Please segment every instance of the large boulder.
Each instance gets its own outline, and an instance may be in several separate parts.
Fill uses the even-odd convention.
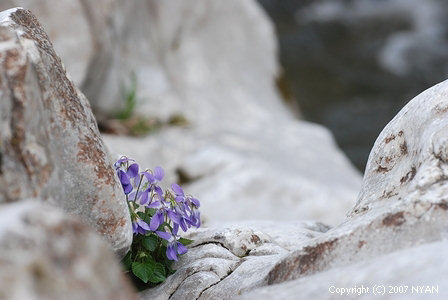
[[[130,285],[123,275],[121,268],[108,244],[106,243],[86,225],[72,216],[68,216],[58,209],[41,203],[35,200],[23,201],[11,204],[2,204],[0,211],[0,299],[7,299],[109,299],[135,299],[135,294]]]
[[[446,299],[448,295],[447,287],[448,283],[448,258],[443,255],[448,247],[448,242],[444,240],[397,251],[360,262],[339,267],[325,271],[309,276],[275,285],[260,288],[236,298],[241,300],[264,299],[339,299],[423,299]]]
[[[346,221],[330,230],[323,236],[314,240],[285,259],[273,269],[267,278],[268,283],[276,283],[305,276],[335,267],[367,259],[401,249],[445,239],[448,226],[448,203],[445,196],[448,192],[448,145],[447,141],[448,123],[448,81],[444,81],[420,94],[408,103],[384,129],[379,136],[371,152],[358,201]]]
[[[30,11],[21,9],[13,9],[0,13],[0,98],[0,203],[12,202],[31,197],[39,197],[47,202],[79,216],[109,241],[118,254],[123,255],[130,245],[132,238],[130,219],[120,186],[115,176],[111,161],[100,135],[88,101],[67,76],[62,64],[45,32]]]
[[[287,222],[279,223],[271,221],[263,221],[226,224],[218,224],[209,228],[200,229],[187,237],[195,240],[188,251],[174,266],[177,270],[175,274],[169,277],[167,281],[156,287],[140,293],[140,299],[229,299],[264,284],[264,279],[268,273],[279,260],[287,254],[306,243],[311,239],[321,235],[330,227],[316,222]]]
[[[189,122],[185,128],[163,128],[147,137],[138,139],[109,136],[104,138],[111,151],[133,157],[146,167],[163,166],[170,180],[190,181],[187,190],[203,200],[202,212],[207,221],[220,221],[281,218],[286,220],[313,219],[332,224],[342,221],[353,204],[360,186],[360,176],[338,149],[327,130],[319,126],[296,120],[279,95],[275,81],[279,72],[276,60],[277,47],[272,25],[255,1],[212,1],[188,3],[181,1],[145,1],[120,3],[127,8],[118,12],[133,14],[123,26],[121,47],[103,47],[104,52],[114,52],[109,76],[94,76],[98,81],[88,80],[100,97],[90,94],[95,106],[113,107],[116,102],[120,80],[134,69],[138,82],[137,94],[141,101],[137,113],[164,119],[180,113]],[[135,44],[140,48],[128,47]],[[97,68],[98,73],[105,68]],[[99,56],[110,57],[105,53]]]
[[[448,191],[448,145],[446,135],[448,124],[448,80],[420,94],[408,103],[402,110],[383,130],[372,149],[358,202],[346,220],[334,228],[317,227],[313,233],[300,230],[300,225],[287,229],[284,222],[266,225],[261,229],[260,224],[249,229],[237,224],[231,229],[221,225],[191,236],[200,243],[191,249],[191,254],[180,260],[179,273],[172,276],[172,289],[166,293],[173,295],[191,294],[195,297],[228,299],[240,294],[248,293],[242,299],[269,299],[276,297],[295,299],[299,293],[302,298],[338,298],[336,288],[358,287],[363,286],[370,288],[370,294],[364,290],[364,297],[373,298],[375,285],[380,286],[375,292],[395,293],[395,286],[407,286],[408,292],[405,297],[419,299],[425,294],[442,290],[448,284],[445,277],[448,262],[440,256],[447,247],[448,205],[446,198]],[[203,250],[210,243],[229,250],[234,256],[226,257],[220,270],[215,258],[224,259],[220,254]],[[141,295],[155,295],[163,299],[168,298],[161,290],[151,290]],[[284,245],[285,240],[290,243],[289,248]],[[267,284],[272,286],[259,289]]]
[[[94,53],[97,46],[96,38],[94,34],[91,30],[91,22],[95,22],[96,16],[92,16],[84,5],[85,1],[59,0],[61,1],[42,0],[38,1],[28,0],[4,0],[0,2],[0,11],[9,9],[15,7],[22,7],[31,10],[39,21],[52,42],[55,50],[61,58],[68,71],[69,74],[77,86],[81,85],[86,75],[90,61]],[[106,9],[101,6],[113,1],[97,1],[97,12]]]
[[[166,168],[169,180],[194,181],[190,191],[205,200],[203,208],[204,216],[210,220],[239,220],[249,215],[254,219],[271,219],[272,215],[288,219],[316,219],[333,224],[343,220],[347,211],[352,207],[360,185],[360,176],[340,152],[326,129],[304,122],[298,122],[282,100],[278,88],[279,69],[276,60],[277,46],[272,24],[255,1],[198,1],[191,3],[180,1],[117,1],[113,0],[85,1],[61,1],[56,4],[50,1],[7,0],[0,5],[22,5],[33,10],[41,18],[68,68],[89,98],[97,118],[103,121],[125,107],[126,93],[136,92],[136,114],[166,124],[167,120],[179,118],[189,124],[188,128],[164,129],[142,140],[112,137],[105,138],[113,153],[130,155],[149,168],[159,164]],[[79,29],[75,36],[83,46],[77,54],[71,52],[73,42],[70,38],[73,27]],[[134,75],[136,80],[135,91],[132,86]],[[83,76],[78,72],[85,69]]]

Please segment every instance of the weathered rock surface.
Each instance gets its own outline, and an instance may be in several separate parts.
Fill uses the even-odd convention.
[[[87,72],[91,58],[93,57],[95,48],[97,47],[96,37],[91,31],[91,17],[88,10],[83,6],[85,1],[59,0],[60,1],[42,0],[37,1],[29,0],[4,0],[0,2],[0,11],[9,9],[15,7],[21,7],[31,10],[41,24],[54,46],[56,52],[67,69],[68,73],[78,87],[81,85]],[[105,0],[103,1],[95,1],[98,3],[97,10],[101,12],[103,4],[110,3],[112,1]]]
[[[447,159],[448,151],[446,139],[448,127],[448,81],[444,81],[420,94],[408,103],[400,112],[384,129],[379,136],[370,155],[359,199],[350,216],[343,224],[329,230],[326,234],[292,254],[272,270],[268,277],[268,283],[276,283],[308,275],[335,267],[363,260],[401,249],[440,240],[447,237],[448,218],[448,204],[445,196],[448,192],[447,172],[448,168]]]
[[[248,293],[242,299],[264,299],[278,297],[287,299],[306,298],[334,299],[339,296],[329,292],[330,286],[341,287],[384,285],[387,292],[390,285],[408,285],[411,293],[411,286],[432,290],[437,287],[442,298],[446,293],[447,282],[444,275],[448,266],[448,260],[440,257],[447,249],[448,231],[448,204],[445,196],[448,192],[447,172],[448,168],[448,151],[446,139],[448,124],[448,80],[416,96],[383,130],[372,149],[358,202],[346,220],[338,226],[309,235],[294,234],[289,230],[283,230],[281,221],[275,227],[271,224],[260,229],[249,231],[237,225],[232,231],[221,226],[207,233],[206,229],[192,239],[198,239],[199,246],[192,249],[191,254],[200,253],[199,247],[211,247],[209,243],[216,243],[229,250],[237,257],[246,254],[242,259],[227,259],[227,264],[210,276],[210,272],[203,276],[194,274],[195,268],[189,270],[192,276],[176,274],[172,277],[174,290],[169,290],[168,295],[181,295],[189,292],[194,299],[230,298],[243,293]],[[207,271],[213,270],[215,262],[204,260],[196,270]],[[195,264],[187,255],[180,266],[185,267]],[[423,294],[402,294],[406,298],[422,299]],[[162,295],[160,300],[167,296],[160,291],[153,289],[154,295]],[[284,246],[283,241],[296,241],[288,248]],[[260,290],[256,288],[266,285],[274,285]],[[250,236],[258,236],[252,240],[258,242],[250,243]],[[211,253],[205,257],[222,257]],[[198,280],[202,284],[194,285],[193,280]],[[280,231],[276,234],[272,232],[272,227]],[[367,298],[374,297],[371,293],[363,296]],[[289,280],[295,280],[289,283],[283,283]]]
[[[133,156],[147,166],[160,165],[168,169],[170,179],[177,179],[176,170],[191,179],[201,178],[192,187],[191,192],[211,201],[204,206],[205,217],[215,220],[230,220],[245,217],[255,202],[260,204],[252,219],[270,219],[273,214],[289,219],[316,219],[335,224],[342,220],[353,204],[360,186],[360,177],[337,148],[328,132],[320,127],[295,120],[282,101],[277,88],[278,66],[276,61],[277,47],[272,25],[255,1],[197,1],[193,4],[182,1],[117,1],[113,0],[85,1],[59,1],[57,5],[50,1],[10,0],[0,3],[0,8],[12,4],[30,8],[41,18],[68,68],[87,95],[98,117],[112,115],[123,107],[126,92],[130,90],[132,74],[136,76],[137,110],[139,115],[165,121],[176,115],[182,115],[191,126],[178,130],[164,129],[142,141],[108,137],[108,144],[113,152]],[[75,28],[77,43],[83,45],[76,54],[69,52],[81,47],[73,47],[70,37]],[[235,199],[236,205],[230,206],[229,198]],[[241,208],[235,213],[228,213],[236,207]],[[72,67],[78,60],[80,66]]]
[[[353,264],[336,268],[306,277],[271,286],[260,288],[236,298],[241,300],[264,299],[377,299],[446,299],[448,295],[448,279],[446,275],[448,271],[448,259],[444,254],[448,248],[448,242],[444,240],[398,251]],[[340,289],[358,288],[349,295],[341,295],[336,288]],[[374,286],[378,287],[374,292]],[[385,289],[383,294],[383,285]]]
[[[220,224],[214,227],[201,229],[189,235],[194,241],[189,250],[174,266],[177,270],[175,274],[169,277],[166,282],[155,288],[144,291],[140,295],[140,299],[229,299],[255,287],[262,285],[265,277],[269,271],[284,255],[315,237],[322,235],[330,227],[316,222],[289,222],[279,223],[272,222],[253,222],[226,224]]]
[[[31,197],[39,197],[52,204],[79,216],[109,241],[118,254],[124,254],[131,242],[132,236],[130,220],[125,201],[120,196],[122,192],[113,171],[112,164],[102,140],[87,100],[69,79],[47,36],[34,16],[28,10],[13,9],[0,14],[0,136],[0,203],[17,201]]]
[[[124,77],[127,69],[134,65],[138,80],[140,103],[138,113],[165,119],[174,114],[181,114],[190,122],[187,128],[164,128],[144,139],[137,139],[107,136],[105,140],[111,151],[133,157],[147,167],[160,165],[168,170],[168,179],[182,178],[191,181],[188,191],[201,199],[203,216],[209,221],[219,221],[281,218],[287,220],[314,219],[335,225],[343,220],[347,211],[352,207],[360,186],[360,176],[338,149],[328,131],[319,126],[296,120],[281,100],[275,85],[278,68],[276,61],[276,43],[272,25],[254,1],[213,1],[180,2],[139,1],[139,13],[130,18],[129,28],[139,27],[139,31],[122,37],[133,41],[124,44],[143,43],[142,54],[136,54],[126,68],[124,50],[114,47],[105,48],[124,60],[116,60],[109,71]],[[110,77],[98,76],[100,83],[91,84],[98,90],[105,80],[103,89],[108,91],[99,98],[91,96],[104,106],[111,107],[119,81]],[[154,36],[149,41],[142,40],[142,36]],[[131,12],[130,2],[122,2]]]
[[[41,203],[35,200],[0,205],[0,299],[16,300],[31,299],[135,299],[135,295],[124,276],[113,252],[107,244],[87,226],[77,219],[63,213],[58,209]]]

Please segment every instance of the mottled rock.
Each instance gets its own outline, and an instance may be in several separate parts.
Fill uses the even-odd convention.
[[[121,197],[121,188],[115,176],[112,164],[97,128],[96,122],[87,100],[68,77],[45,32],[30,11],[21,9],[11,9],[0,14],[0,95],[0,202],[12,202],[31,197],[39,197],[52,204],[79,216],[110,242],[114,249],[121,255],[125,253],[131,242],[132,236],[130,220],[125,201]]]
[[[9,204],[1,204],[0,210],[0,299],[117,299],[135,299],[135,295],[130,285],[124,276],[115,255],[107,244],[86,225],[72,216],[68,216],[58,209],[41,203],[35,200],[25,201]]]
[[[28,0],[4,0],[0,2],[0,11],[9,9],[13,7],[21,7],[31,10],[39,21],[52,42],[55,50],[61,58],[64,65],[67,69],[68,73],[78,87],[82,83],[87,72],[90,60],[94,54],[94,52],[97,42],[90,29],[91,15],[85,8],[82,0],[63,0],[59,1],[43,0],[38,1]],[[109,1],[98,1],[97,11],[101,11],[102,4]]]
[[[188,235],[194,242],[187,253],[180,258],[179,262],[175,264],[176,273],[159,286],[145,291],[140,294],[140,299],[229,299],[244,292],[265,284],[264,279],[271,268],[286,254],[311,239],[321,235],[329,228],[325,225],[315,222],[291,222],[287,223],[265,222],[250,222],[248,223],[220,224],[213,227],[200,229]]]
[[[374,257],[397,250],[435,241],[446,238],[448,206],[445,196],[448,192],[447,175],[448,166],[446,157],[448,152],[446,140],[448,125],[448,80],[427,90],[411,100],[391,122],[387,125],[379,136],[372,150],[367,166],[362,189],[357,204],[346,221],[287,257],[272,270],[268,277],[268,283],[276,283],[305,276],[340,266]]]
[[[444,254],[448,246],[448,241],[441,241],[401,250],[353,264],[336,268],[306,277],[271,286],[260,288],[236,298],[241,300],[264,299],[363,299],[446,299],[448,295],[448,279],[446,275],[448,271],[448,259]],[[347,290],[342,296],[342,288]]]
[[[201,199],[201,211],[205,222],[240,221],[245,220],[305,220],[314,219],[333,225],[340,223],[353,206],[359,189],[360,179],[359,175],[339,150],[335,146],[331,137],[326,130],[319,126],[292,120],[279,121],[265,128],[262,121],[252,127],[243,120],[239,124],[241,128],[230,126],[212,131],[213,125],[197,127],[165,129],[142,139],[112,136],[104,136],[104,140],[112,153],[128,155],[147,167],[163,166],[167,172],[166,182],[184,180],[185,190]],[[222,126],[227,119],[222,119]]]
[[[125,45],[139,44],[143,48],[125,50],[118,47],[104,47],[104,51],[114,52],[114,56],[122,58],[113,60],[109,76],[96,76],[97,81],[88,81],[102,97],[90,97],[100,106],[111,107],[119,93],[113,91],[120,87],[117,76],[125,77],[130,68],[135,68],[138,84],[139,105],[137,110],[139,114],[165,119],[171,115],[181,113],[188,121],[188,126],[181,128],[163,128],[147,137],[138,139],[108,136],[104,139],[112,152],[133,157],[146,167],[163,166],[167,171],[167,181],[179,180],[189,184],[185,189],[202,200],[201,212],[206,222],[280,219],[284,220],[313,219],[334,225],[344,220],[346,213],[353,207],[361,182],[360,176],[338,149],[327,130],[319,126],[296,120],[281,99],[275,84],[278,68],[276,57],[277,47],[272,25],[255,1],[225,1],[213,0],[190,3],[182,1],[155,1],[121,2],[120,14],[130,13],[124,28],[136,31],[122,36]],[[146,35],[154,38],[146,40]]]

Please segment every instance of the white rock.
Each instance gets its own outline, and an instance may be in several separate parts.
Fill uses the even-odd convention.
[[[100,135],[88,101],[68,77],[46,34],[34,16],[27,9],[9,10],[9,15],[3,14],[0,24],[0,93],[0,203],[17,201],[31,197],[39,197],[48,202],[80,217],[105,238],[120,255],[124,255],[131,244],[132,238],[131,224],[127,206],[122,196],[122,189],[115,176],[111,161]]]
[[[186,236],[195,240],[189,250],[173,267],[178,270],[162,284],[154,288],[146,290],[140,294],[140,299],[229,299],[244,292],[265,284],[264,280],[267,274],[280,259],[292,249],[299,247],[310,239],[321,235],[329,228],[321,223],[311,222],[291,222],[287,223],[267,222],[252,222],[244,223],[220,224],[210,228],[203,228]]]
[[[109,76],[98,76],[91,84],[101,97],[91,97],[99,107],[114,107],[120,86],[116,78],[127,76],[128,68],[136,68],[141,102],[138,113],[165,119],[176,113],[184,115],[190,123],[189,127],[181,129],[164,129],[143,139],[133,139],[107,136],[105,140],[111,151],[133,157],[147,167],[160,165],[168,170],[168,180],[176,179],[174,172],[179,169],[194,181],[186,190],[203,200],[202,211],[207,222],[255,219],[313,219],[332,224],[342,221],[357,195],[360,183],[359,175],[337,148],[329,132],[319,126],[295,120],[280,98],[275,86],[275,79],[279,72],[276,57],[277,47],[272,25],[254,1],[212,1],[181,2],[145,1],[139,2],[140,12],[129,20],[129,29],[138,26],[139,30],[125,36],[128,45],[139,44],[141,53],[127,56],[118,48],[109,49],[117,58]],[[123,2],[127,12],[131,11],[132,2]],[[145,12],[153,11],[154,15],[145,16]],[[142,36],[153,36],[148,41]],[[152,10],[146,9],[150,2]]]
[[[354,264],[329,270],[310,276],[276,285],[260,288],[234,299],[286,299],[353,299],[446,299],[448,295],[448,279],[446,275],[448,271],[448,258],[442,254],[448,247],[448,240],[441,241],[406,249],[383,255]],[[352,294],[338,294],[342,288],[349,289]],[[377,286],[376,290],[374,295],[374,286]],[[385,294],[382,295],[383,287]]]
[[[33,200],[0,205],[0,298],[13,300],[36,299],[134,299],[135,295],[131,287],[122,274],[122,270],[109,246],[83,223],[75,218],[64,214],[58,209]]]
[[[447,177],[446,173],[448,168],[446,134],[448,126],[448,80],[425,91],[410,101],[384,129],[378,138],[370,154],[362,189],[356,206],[348,219],[287,257],[270,272],[267,282],[276,283],[305,276],[333,268],[368,259],[397,250],[448,238],[447,225],[448,204],[445,197],[448,192]]]
[[[92,16],[92,12],[85,9],[83,1],[63,0],[59,1],[43,0],[36,1],[30,0],[4,0],[0,2],[0,11],[19,6],[32,11],[36,16],[49,36],[53,44],[56,51],[61,58],[75,84],[80,85],[83,81],[89,66],[90,60],[94,54],[94,50],[97,45],[94,34],[91,29]],[[97,7],[96,11],[101,11],[102,3],[111,2],[107,0],[102,1],[97,1]]]

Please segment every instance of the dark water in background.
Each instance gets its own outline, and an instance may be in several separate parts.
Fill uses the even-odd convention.
[[[364,170],[368,155],[376,138],[382,129],[409,100],[424,90],[448,77],[448,1],[440,0],[313,0],[259,0],[275,24],[280,46],[280,60],[290,92],[298,103],[304,118],[323,125],[332,131],[340,147],[360,170]]]

